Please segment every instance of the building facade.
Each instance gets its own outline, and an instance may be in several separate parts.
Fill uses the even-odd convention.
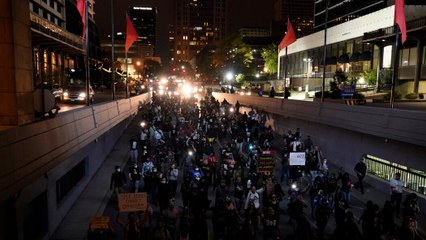
[[[388,0],[343,0],[345,1],[337,0],[319,0],[315,2],[315,13],[314,28],[315,32],[325,29],[325,21],[327,23],[327,27],[335,26],[368,14],[379,10],[384,8],[388,6],[387,4]],[[326,19],[326,12],[328,15],[327,22]]]
[[[314,20],[314,4],[312,0],[301,0],[297,1],[285,0],[277,0],[274,5],[275,12],[274,15],[274,21],[282,24],[275,24],[276,27],[273,27],[273,35],[278,35],[283,36],[286,28],[287,20],[289,18],[295,31],[297,37],[302,37],[310,34],[313,32]]]
[[[195,1],[189,0],[176,0],[175,18],[174,31],[169,34],[173,34],[174,48],[172,55],[172,63],[176,64],[180,62],[189,62],[204,48],[209,45],[213,44],[222,39],[226,32],[226,0],[220,0]]]
[[[134,6],[129,8],[129,16],[138,34],[138,42],[141,48],[146,49],[141,57],[145,56],[150,57],[155,56],[156,41],[157,43],[156,25],[157,9],[152,7],[144,7]]]
[[[326,56],[325,65],[323,60],[324,54],[324,30],[320,31],[299,39],[288,47],[288,54],[286,59],[284,49],[279,54],[279,78],[283,80],[286,61],[288,82],[294,89],[305,89],[308,85],[310,90],[320,91],[324,73],[327,87],[333,79],[337,71],[341,71],[347,76],[353,77],[356,82],[362,84],[360,74],[365,71],[376,71],[376,88],[384,87],[389,89],[392,74],[395,42],[394,21],[394,5],[392,5],[334,26],[327,29]],[[423,69],[425,56],[424,38],[426,9],[424,5],[405,5],[405,12],[407,23],[408,39],[403,48],[400,49],[400,62],[398,70],[398,79],[395,84],[397,91],[404,95],[415,92],[426,92],[426,73]]]
[[[82,38],[83,28],[81,17],[76,7],[74,0],[29,0],[33,53],[33,75],[35,87],[41,82],[59,85],[66,85],[80,83],[85,79],[83,56],[86,48]],[[94,9],[95,0],[88,0],[89,32],[89,55],[91,60],[92,66],[96,65],[97,60],[100,54],[100,50],[99,39],[94,19],[95,14]]]

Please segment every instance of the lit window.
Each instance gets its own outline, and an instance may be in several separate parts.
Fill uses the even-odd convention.
[[[391,45],[384,47],[383,52],[383,68],[389,68],[391,67],[392,53],[392,45]]]

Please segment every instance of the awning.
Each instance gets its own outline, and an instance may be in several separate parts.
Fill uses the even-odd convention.
[[[349,63],[349,58],[348,54],[342,54],[337,60],[338,63]]]
[[[366,51],[364,52],[361,54],[360,54],[358,62],[359,61],[366,61],[371,60],[371,53],[370,51]]]
[[[329,57],[331,58],[326,58],[326,65],[336,65],[337,63],[337,57]],[[321,65],[324,65],[323,62],[324,61],[321,61]]]
[[[360,52],[357,52],[353,54],[352,55],[349,60],[349,62],[355,62],[359,61],[359,58],[361,54]]]

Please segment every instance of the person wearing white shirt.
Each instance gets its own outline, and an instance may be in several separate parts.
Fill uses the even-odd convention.
[[[392,206],[393,204],[395,215],[396,213],[397,218],[399,218],[400,210],[400,206],[402,199],[402,194],[404,185],[404,181],[400,179],[401,175],[399,172],[396,172],[394,178],[393,178],[390,179],[391,200]]]
[[[261,188],[257,190],[255,186],[252,186],[251,190],[248,193],[246,199],[244,208],[247,209],[250,202],[252,202],[257,210],[258,209],[260,208],[260,195],[263,191],[265,189]]]

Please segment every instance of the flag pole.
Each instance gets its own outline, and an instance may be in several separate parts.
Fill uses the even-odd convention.
[[[394,61],[393,63],[394,67],[393,73],[392,76],[391,88],[390,97],[390,108],[394,108],[395,92],[395,87],[396,81],[398,77],[399,63],[399,31],[399,27],[396,23],[394,26],[396,34],[395,42]]]
[[[326,67],[327,49],[327,28],[328,14],[329,0],[326,0],[325,18],[324,29],[324,34],[323,59],[323,74],[322,78],[321,97],[321,102],[324,102],[325,88],[325,83]]]
[[[112,91],[112,100],[115,100],[115,48],[114,44],[115,36],[114,14],[114,6],[113,1],[115,0],[111,0],[111,65],[112,73],[111,71]]]
[[[126,92],[126,98],[129,98],[128,83],[129,78],[128,69],[128,57],[127,50],[125,54],[126,68],[126,80],[125,84]]]
[[[89,55],[90,51],[89,50],[89,28],[88,9],[88,0],[85,0],[85,17],[86,21],[85,28],[85,42],[86,54],[85,58],[86,72],[86,105],[89,106],[90,104],[90,72]]]
[[[278,56],[277,67],[278,65],[277,70],[277,79],[280,79],[281,74],[279,73],[281,73],[280,68],[280,55],[279,57],[280,50],[278,46]]]
[[[283,101],[286,97],[286,81],[287,77],[288,65],[288,57],[287,52],[288,54],[287,49],[288,49],[286,46],[285,51],[285,65],[284,72],[285,70],[284,75],[284,86]]]

